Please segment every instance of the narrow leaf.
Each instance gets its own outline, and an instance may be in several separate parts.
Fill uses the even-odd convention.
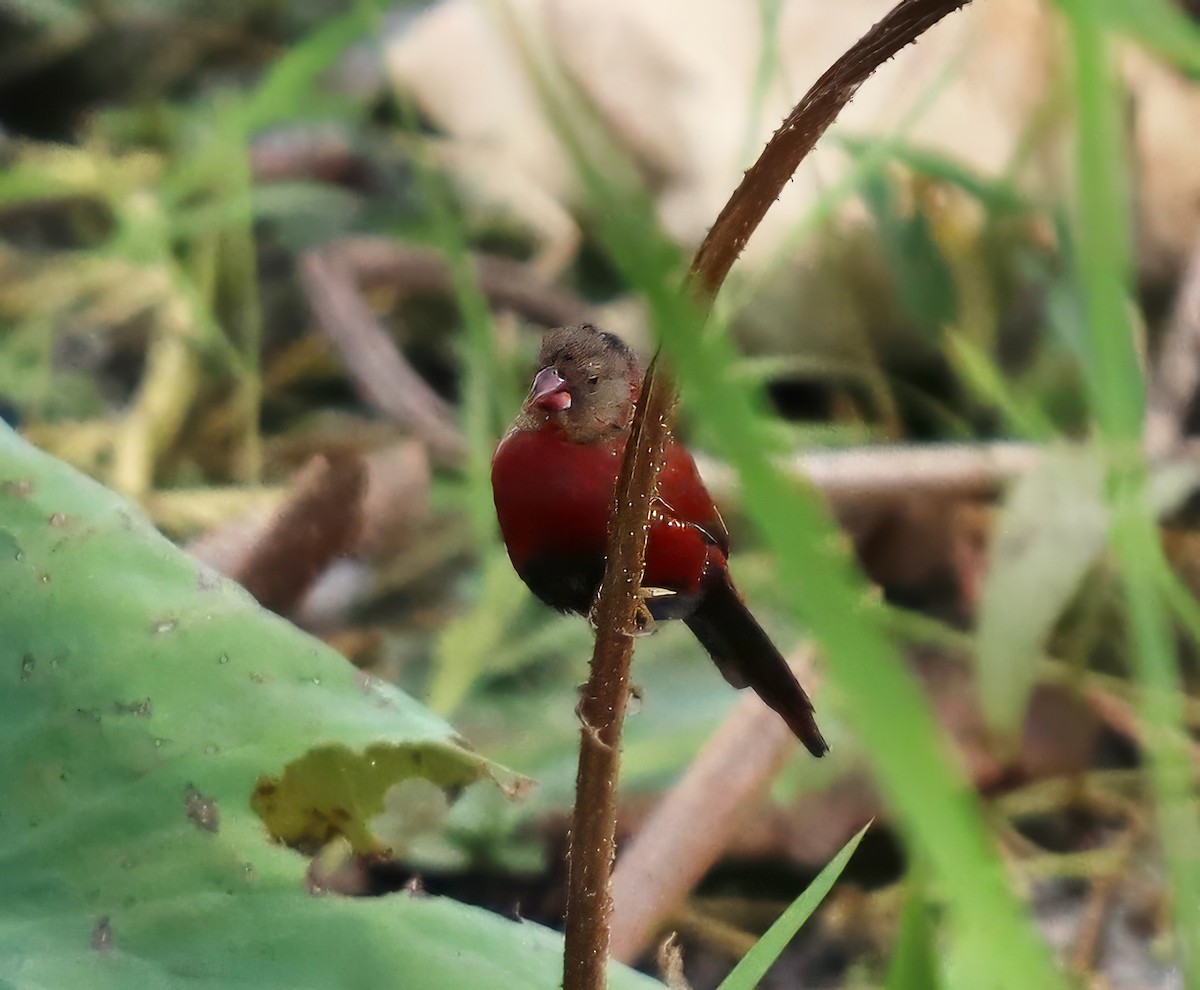
[[[818,875],[809,886],[786,910],[740,961],[721,984],[719,990],[753,990],[801,927],[817,909],[841,874],[870,826],[869,822],[856,835],[852,837]]]
[[[1018,734],[1047,637],[1106,542],[1108,515],[1103,499],[1104,466],[1092,450],[1064,450],[1046,455],[1036,469],[1016,483],[997,522],[982,598],[979,622],[979,689],[985,720],[994,731],[1013,738]]]
[[[937,990],[940,981],[933,940],[933,929],[929,915],[929,905],[920,884],[913,884],[909,891],[901,918],[896,944],[888,970],[885,990]]]

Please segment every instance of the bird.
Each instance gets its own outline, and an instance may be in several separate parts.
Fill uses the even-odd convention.
[[[549,330],[542,339],[537,370],[521,409],[495,450],[490,473],[499,528],[515,572],[539,600],[558,611],[589,615],[597,595],[605,567],[608,526],[616,484],[642,382],[642,370],[634,353],[619,337],[588,323]],[[642,587],[647,609],[654,620],[681,619],[701,643],[727,681],[736,688],[749,687],[781,717],[810,753],[819,758],[829,749],[815,721],[813,705],[777,648],[755,619],[734,584],[728,568],[730,541],[726,526],[687,449],[669,434],[650,514]]]

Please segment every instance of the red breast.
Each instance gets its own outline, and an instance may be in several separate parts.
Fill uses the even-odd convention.
[[[499,525],[515,569],[525,578],[533,562],[549,558],[590,557],[602,561],[606,551],[608,525],[618,473],[627,438],[624,433],[590,445],[573,443],[551,423],[534,430],[513,430],[501,442],[493,459],[492,480]],[[669,442],[657,492],[664,505],[653,515],[648,540],[645,585],[691,594],[696,592],[714,563],[724,564],[728,550],[724,527],[686,449],[673,441]]]

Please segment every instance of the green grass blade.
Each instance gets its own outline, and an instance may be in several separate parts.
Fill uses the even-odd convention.
[[[478,597],[469,611],[445,627],[437,641],[431,678],[425,701],[432,710],[445,716],[452,713],[483,674],[494,671],[496,661],[503,656],[505,644],[513,637],[516,620],[529,599],[528,591],[513,571],[511,563],[502,550],[496,548],[483,561],[481,586]]]
[[[1104,463],[1094,450],[1066,448],[1048,451],[1038,467],[1012,485],[995,526],[978,615],[978,689],[985,720],[1012,752],[1018,744],[1028,701],[1037,681],[1047,639],[1107,541],[1109,517],[1103,496]]]
[[[991,354],[958,329],[947,327],[943,334],[945,354],[963,383],[979,400],[992,406],[1000,413],[1007,425],[1010,433],[1022,438],[1047,440],[1055,435],[1054,427],[1048,416],[1034,403],[1019,395],[1013,383],[1007,380],[1003,370]]]
[[[1077,161],[1080,203],[1074,239],[1088,325],[1081,352],[1092,411],[1102,435],[1110,442],[1136,447],[1140,439],[1144,400],[1144,388],[1128,314],[1132,272],[1124,204],[1129,201],[1127,181],[1121,166],[1124,153],[1117,116],[1119,97],[1108,61],[1107,46],[1098,24],[1084,0],[1063,0],[1063,7],[1070,12],[1076,65],[1076,90],[1079,107]]]
[[[1084,364],[1095,423],[1113,458],[1108,484],[1112,513],[1111,544],[1122,574],[1129,615],[1132,660],[1140,688],[1139,712],[1147,729],[1145,741],[1158,808],[1159,834],[1172,887],[1177,939],[1187,987],[1200,988],[1200,831],[1195,818],[1181,685],[1167,609],[1160,591],[1161,555],[1158,532],[1146,492],[1146,468],[1139,452],[1145,394],[1128,314],[1132,267],[1128,256],[1127,201],[1120,165],[1126,155],[1119,131],[1119,104],[1098,8],[1089,0],[1060,0],[1067,15],[1075,61],[1075,90],[1079,107],[1077,159],[1078,214],[1075,240],[1088,322]],[[1109,16],[1120,7],[1110,4],[1104,10]]]
[[[368,35],[369,23],[363,11],[356,9],[329,20],[319,29],[288,49],[286,53],[274,63],[241,108],[240,129],[249,133],[296,118],[310,119],[322,110],[337,110],[343,112],[352,106],[350,99],[336,97],[319,86],[321,76],[353,43]]]
[[[825,510],[811,493],[800,492],[772,466],[762,445],[760,421],[749,398],[722,370],[733,357],[728,338],[707,333],[699,346],[685,332],[666,330],[667,344],[683,385],[683,399],[696,416],[706,416],[713,437],[741,477],[744,506],[777,556],[781,584],[793,592],[796,612],[821,643],[829,668],[873,762],[882,789],[897,812],[905,837],[916,845],[961,923],[957,927],[979,959],[980,986],[1062,986],[1044,946],[1025,922],[985,830],[976,799],[943,758],[944,745],[924,697],[906,669],[903,658],[884,631],[881,611],[866,589]]]
[[[941,985],[934,947],[934,933],[930,915],[930,906],[920,885],[911,880],[901,919],[896,944],[889,966],[884,990],[936,990]]]
[[[465,337],[459,350],[462,366],[461,397],[461,417],[468,450],[466,470],[468,510],[480,546],[494,544],[497,533],[490,481],[491,459],[505,419],[514,414],[520,403],[508,390],[509,379],[500,360],[489,304],[480,289],[464,226],[444,177],[438,173],[425,146],[413,144],[413,161],[418,185],[431,214],[431,240],[449,266],[454,297],[460,311]],[[412,114],[412,108],[402,105],[401,113]]]
[[[784,912],[745,955],[720,985],[719,990],[753,990],[801,927],[817,909],[843,871],[871,824],[869,823],[848,841],[805,890]]]
[[[1106,26],[1128,34],[1144,45],[1193,75],[1200,74],[1200,27],[1176,5],[1164,0],[1093,0],[1093,10],[1097,20]]]
[[[758,135],[762,122],[763,109],[771,86],[778,76],[780,67],[778,34],[783,0],[757,0],[761,33],[758,57],[748,106],[740,159],[747,165],[751,163],[757,150]]]

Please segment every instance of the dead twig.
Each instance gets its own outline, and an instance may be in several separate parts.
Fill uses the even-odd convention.
[[[412,368],[362,297],[362,288],[386,285],[403,296],[434,294],[454,296],[451,268],[437,251],[402,245],[380,237],[353,237],[334,242],[303,257],[302,285],[321,329],[338,350],[355,385],[366,400],[426,444],[435,463],[459,467],[466,457],[466,442],[455,420],[453,409]],[[481,257],[474,260],[480,290],[493,308],[512,311],[529,320],[551,326],[588,322],[591,309],[575,297],[530,274],[527,266],[506,259]]]
[[[283,615],[288,614],[318,576],[333,559],[349,551],[358,539],[362,524],[362,504],[366,483],[366,471],[362,460],[355,455],[317,457],[301,471],[293,486],[292,493],[270,528],[258,540],[248,558],[233,575],[263,606]]]
[[[255,179],[264,183],[306,180],[330,184],[361,191],[369,191],[380,185],[379,177],[368,156],[355,147],[348,135],[335,127],[298,125],[270,130],[255,137],[249,148],[249,167]]]
[[[1070,953],[1070,969],[1080,977],[1086,977],[1092,974],[1099,953],[1100,941],[1113,899],[1123,880],[1126,867],[1134,852],[1142,830],[1139,822],[1135,820],[1128,824],[1118,843],[1119,868],[1102,874],[1091,881],[1091,888],[1085,906],[1083,916]]]
[[[455,421],[452,407],[436,393],[405,360],[360,294],[349,268],[344,263],[321,252],[309,252],[302,260],[302,281],[305,293],[321,328],[338,349],[355,384],[369,402],[409,430],[428,447],[432,458],[440,464],[459,465],[466,457],[466,442]]]
[[[841,451],[799,452],[788,457],[780,466],[787,474],[806,479],[833,504],[862,499],[940,495],[968,498],[995,496],[1007,483],[1033,470],[1044,456],[1044,448],[1034,444],[1011,442],[980,444],[937,444],[881,446]],[[736,489],[736,476],[726,464],[701,455],[695,458],[706,486],[719,497]]]
[[[672,935],[660,946],[657,955],[658,968],[669,990],[692,990],[684,975],[682,951]]]
[[[1142,748],[1146,733],[1146,725],[1138,713],[1134,705],[1097,685],[1090,685],[1084,689],[1083,694],[1089,705],[1100,719],[1111,729]],[[1198,774],[1200,774],[1200,744],[1188,740],[1186,747],[1187,753]]]
[[[454,292],[451,269],[439,252],[428,248],[399,244],[387,238],[368,236],[356,236],[334,241],[323,248],[325,255],[345,264],[351,270],[358,285],[365,289],[387,287],[404,297],[420,294],[437,294],[452,297]],[[594,317],[590,306],[571,293],[535,274],[527,264],[501,257],[474,255],[472,259],[480,292],[494,310],[509,310],[532,322],[549,327],[579,324],[591,321]]]
[[[232,575],[242,569],[257,545],[272,528],[285,503],[303,486],[305,471],[300,469],[290,487],[180,489],[156,493],[147,501],[147,511],[158,526],[177,533],[199,532],[185,545],[188,552],[223,574]],[[362,524],[352,552],[362,559],[390,565],[399,550],[408,546],[415,531],[426,524],[431,475],[427,452],[416,440],[403,440],[372,451],[352,451],[362,457],[366,472],[365,492],[362,497]],[[305,466],[338,448],[331,442],[305,457]]]

